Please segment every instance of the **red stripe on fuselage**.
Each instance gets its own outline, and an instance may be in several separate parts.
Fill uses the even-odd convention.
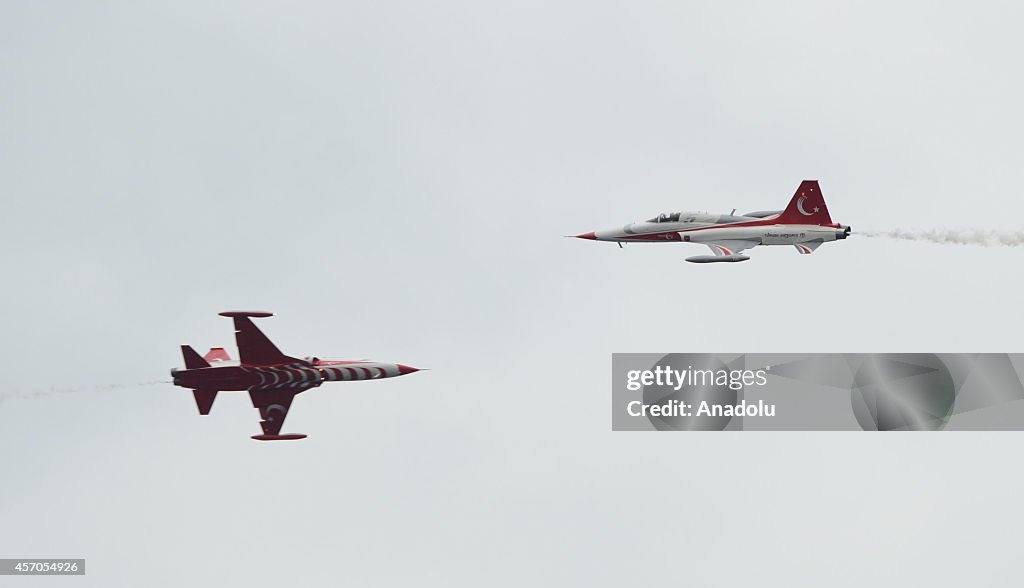
[[[768,226],[783,224],[788,225],[811,226],[833,226],[829,224],[798,223],[794,222],[788,223],[777,223],[777,215],[764,219],[731,223],[717,224],[686,229],[679,229],[671,231],[644,234],[640,235],[627,235],[620,237],[614,237],[618,240],[667,241],[677,241],[681,240],[680,233],[691,233],[705,230],[729,228]]]
[[[682,240],[678,232],[672,231],[673,232],[653,233],[638,235],[629,235],[624,237],[620,237],[619,239],[626,240],[649,241],[680,241]]]
[[[735,223],[728,223],[711,225],[689,229],[680,229],[680,232],[694,232],[704,230],[723,228],[759,226],[784,225],[809,226],[833,226],[830,224],[808,223],[792,222],[778,222],[778,215],[764,219],[760,219],[755,221],[747,221]]]

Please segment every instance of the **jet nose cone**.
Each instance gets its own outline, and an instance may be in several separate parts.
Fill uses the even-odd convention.
[[[396,364],[399,371],[401,375],[403,375],[420,371],[419,368],[417,368],[401,364]]]
[[[597,238],[595,234],[595,232],[587,232],[589,233],[579,234],[581,235],[576,235],[576,238],[592,240],[596,240]]]

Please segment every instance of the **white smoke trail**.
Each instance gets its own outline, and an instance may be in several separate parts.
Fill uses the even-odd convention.
[[[149,381],[133,383],[119,383],[86,385],[74,387],[62,388],[53,387],[46,389],[41,389],[26,391],[6,391],[0,392],[0,403],[9,400],[26,400],[42,398],[51,396],[75,393],[116,390],[129,388],[142,387],[170,383],[170,381],[162,380],[164,381]]]
[[[887,231],[857,231],[853,233],[869,237],[879,237],[906,240],[930,242],[945,244],[974,245],[990,247],[995,246],[1002,246],[1011,247],[1024,246],[1024,230],[1012,231],[1004,231],[973,229],[939,229],[917,230],[894,229]]]

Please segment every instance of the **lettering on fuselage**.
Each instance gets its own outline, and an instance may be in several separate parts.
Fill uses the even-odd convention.
[[[803,238],[806,236],[806,232],[802,232],[796,233],[797,232],[789,233],[778,233],[766,232],[764,236],[770,238]]]

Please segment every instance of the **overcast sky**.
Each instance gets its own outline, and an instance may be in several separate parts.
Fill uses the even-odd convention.
[[[88,573],[76,585],[639,586],[657,583],[827,585],[1016,585],[1022,524],[1019,434],[612,433],[610,358],[613,352],[1021,351],[1021,249],[951,246],[857,237],[801,256],[791,247],[756,248],[747,263],[703,266],[682,261],[707,249],[682,243],[626,247],[562,238],[675,210],[782,209],[802,179],[819,179],[834,220],[860,228],[1021,228],[1024,123],[1019,4],[1008,2],[790,2],[321,2],[0,2],[0,250],[5,286],[0,307],[0,451],[7,468],[0,490],[0,557],[86,557]],[[299,443],[257,443],[258,415],[245,394],[220,394],[209,417],[199,417],[189,391],[159,383],[181,360],[177,345],[224,346],[236,357],[231,324],[216,312],[239,308],[275,311],[258,325],[289,355],[378,359],[433,369],[394,380],[325,386],[298,396],[283,430],[311,435]],[[65,586],[69,579],[36,578],[24,585]]]

